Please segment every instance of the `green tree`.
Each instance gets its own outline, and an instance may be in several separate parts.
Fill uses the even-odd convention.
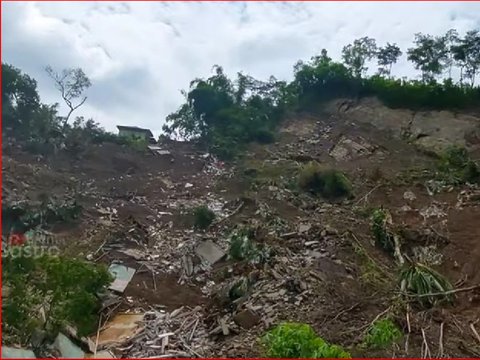
[[[33,118],[40,107],[40,101],[37,89],[37,81],[26,74],[24,74],[17,68],[8,64],[2,64],[2,130],[13,131],[19,132],[28,129]]]
[[[415,69],[422,71],[422,82],[429,82],[434,81],[437,76],[441,74],[448,64],[448,51],[445,37],[436,37],[419,33],[415,34],[415,47],[407,49],[407,58],[414,63]]]
[[[356,77],[360,78],[368,69],[365,65],[366,62],[374,57],[376,53],[377,48],[375,39],[367,37],[362,37],[362,38],[354,40],[353,44],[350,44],[344,47],[342,51],[342,57],[344,62]]]
[[[378,49],[377,56],[379,68],[378,71],[379,75],[386,75],[388,78],[391,74],[392,65],[397,62],[402,53],[399,47],[395,44],[386,43],[387,45]]]
[[[447,32],[444,36],[445,44],[447,51],[447,57],[445,63],[445,64],[448,69],[448,78],[451,79],[452,77],[452,70],[454,63],[455,65],[454,50],[455,46],[458,44],[459,38],[458,33],[456,29],[451,29],[447,31]]]
[[[463,80],[468,79],[470,82],[470,87],[474,87],[477,72],[480,67],[480,31],[476,30],[472,30],[467,32],[464,38],[458,39],[457,43],[452,46],[452,52],[454,60],[456,61],[461,70],[460,83],[463,84]]]
[[[55,72],[50,66],[47,66],[45,70],[49,76],[53,79],[55,86],[61,93],[62,98],[68,107],[69,109],[68,113],[63,119],[63,127],[65,127],[72,113],[77,109],[84,104],[87,99],[83,94],[91,85],[90,79],[85,74],[81,68],[69,69],[65,69],[60,73]],[[79,102],[74,104],[78,98]]]

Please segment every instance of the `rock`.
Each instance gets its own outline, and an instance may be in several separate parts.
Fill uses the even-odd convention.
[[[303,233],[307,232],[311,229],[312,225],[309,223],[305,224],[300,224],[298,227],[298,233]]]
[[[189,183],[186,183],[185,186],[185,188],[189,188],[193,187],[193,184]]]
[[[338,234],[338,230],[337,230],[329,225],[326,225],[324,231],[325,229],[326,235],[336,235]]]
[[[214,264],[220,260],[226,255],[224,251],[218,246],[210,240],[208,240],[201,243],[195,250],[196,254],[202,259],[210,264]]]
[[[409,190],[404,192],[403,197],[404,199],[410,201],[414,201],[416,199],[416,195],[411,191]]]
[[[235,315],[234,314],[233,320],[236,324],[245,329],[249,329],[259,323],[261,319],[258,315],[251,311],[247,309],[240,312]]]

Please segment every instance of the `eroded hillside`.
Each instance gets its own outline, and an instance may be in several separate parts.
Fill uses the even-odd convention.
[[[252,357],[265,355],[260,338],[273,327],[287,320],[310,324],[322,339],[341,346],[353,356],[464,357],[480,356],[479,320],[480,308],[480,227],[480,190],[475,184],[446,184],[438,170],[439,155],[452,144],[465,146],[474,160],[479,157],[479,113],[421,112],[388,109],[371,98],[359,102],[338,100],[325,105],[320,113],[293,115],[279,129],[274,144],[251,144],[244,157],[228,164],[197,150],[193,144],[174,142],[161,143],[163,154],[141,153],[113,144],[93,145],[78,159],[61,152],[48,158],[32,156],[11,144],[3,150],[3,209],[16,204],[36,208],[46,199],[59,205],[75,200],[83,211],[71,223],[58,222],[42,230],[65,255],[107,265],[116,264],[136,270],[123,291],[110,291],[104,295],[100,330],[81,340],[63,330],[85,354],[107,350],[119,357],[187,356],[210,357]],[[432,295],[451,300],[426,307],[413,292],[402,291],[398,258],[376,244],[371,217],[380,210],[387,215],[384,228],[399,240],[398,247],[409,263],[422,263],[444,275],[453,287],[447,294]],[[352,183],[353,197],[333,199],[303,191],[297,184],[302,167],[313,161],[343,172]],[[402,333],[390,345],[372,346],[365,340],[379,320],[389,319]],[[48,337],[37,341],[33,336],[21,346],[35,349],[37,356],[60,355]],[[216,214],[212,223],[201,230],[193,210],[205,205]],[[139,314],[130,329],[115,332],[115,323],[132,321],[117,316],[124,313]],[[16,344],[4,326],[4,343],[11,346]],[[32,309],[31,317],[38,317],[38,309]],[[8,291],[4,291],[4,304],[8,299]]]

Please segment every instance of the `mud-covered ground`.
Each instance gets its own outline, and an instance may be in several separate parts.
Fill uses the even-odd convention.
[[[445,188],[432,195],[431,171],[436,160],[412,144],[364,122],[343,118],[341,113],[324,113],[320,115],[298,115],[284,122],[274,144],[250,146],[247,153],[233,164],[224,164],[187,144],[174,142],[164,145],[171,155],[140,154],[113,144],[92,147],[79,159],[63,153],[48,159],[33,156],[15,148],[3,149],[3,201],[7,203],[24,200],[34,203],[47,196],[58,201],[75,197],[83,209],[81,217],[73,224],[59,225],[51,229],[65,254],[107,264],[120,262],[137,270],[113,312],[187,309],[195,312],[198,320],[175,326],[171,343],[192,355],[210,357],[254,357],[262,354],[258,339],[266,330],[284,320],[307,322],[326,340],[344,346],[355,356],[422,356],[426,342],[432,356],[470,357],[480,355],[480,343],[472,330],[480,319],[480,288],[456,292],[454,304],[421,309],[412,301],[399,301],[398,272],[394,260],[373,245],[370,215],[372,209],[382,207],[389,210],[395,228],[403,231],[405,251],[411,254],[425,253],[438,262],[435,268],[449,279],[457,290],[480,285],[480,190],[468,186]],[[344,171],[352,181],[355,195],[354,199],[332,202],[303,193],[295,188],[296,170],[311,159]],[[211,240],[227,253],[230,232],[241,223],[256,228],[256,241],[273,249],[274,254],[265,264],[257,265],[225,258],[213,264],[204,264],[195,251],[202,241]],[[391,313],[405,335],[396,346],[374,351],[358,347],[368,327],[379,315]],[[206,231],[193,230],[193,207],[206,204],[217,213],[217,221]],[[130,346],[128,342],[111,349],[118,356],[151,356],[168,353],[168,348]],[[234,302],[224,295],[224,289],[243,277],[250,279],[248,289]],[[183,339],[180,345],[175,341],[175,335]]]

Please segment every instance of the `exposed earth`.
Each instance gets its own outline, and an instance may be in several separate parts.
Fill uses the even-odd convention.
[[[433,154],[452,144],[466,145],[475,160],[480,157],[480,114],[455,114],[447,112],[417,112],[387,109],[372,98],[360,102],[338,101],[330,103],[320,113],[296,115],[284,122],[273,145],[252,144],[243,158],[233,163],[222,163],[188,143],[172,142],[159,145],[171,154],[139,153],[114,144],[95,145],[79,159],[62,152],[51,158],[36,157],[4,143],[3,156],[3,202],[26,201],[33,203],[47,196],[58,201],[76,198],[84,211],[74,224],[61,224],[51,229],[63,253],[107,265],[116,262],[135,269],[136,273],[113,307],[108,308],[110,318],[119,312],[146,313],[142,330],[132,338],[106,347],[119,357],[186,356],[217,357],[262,357],[262,349],[258,340],[272,326],[286,320],[309,323],[322,338],[350,350],[352,356],[463,357],[480,357],[480,340],[472,329],[480,329],[480,286],[480,254],[480,189],[472,185],[444,187],[437,191],[430,175],[436,160]],[[422,310],[412,301],[401,315],[397,310],[398,281],[395,261],[374,245],[369,211],[381,207],[390,212],[395,227],[403,230],[406,251],[415,256],[429,256],[436,270],[448,278],[456,289],[472,289],[456,292],[453,303]],[[355,197],[332,202],[294,189],[296,172],[301,165],[313,160],[343,170],[352,181]],[[255,229],[256,241],[272,249],[273,255],[261,265],[228,258],[229,234],[242,223]],[[402,341],[386,349],[374,350],[358,347],[370,323],[391,311],[404,334]],[[194,230],[192,208],[206,204],[218,217],[206,231]],[[234,301],[229,294],[232,284],[249,283]],[[210,262],[207,258],[215,250],[227,255]],[[172,332],[167,345],[158,334]]]

